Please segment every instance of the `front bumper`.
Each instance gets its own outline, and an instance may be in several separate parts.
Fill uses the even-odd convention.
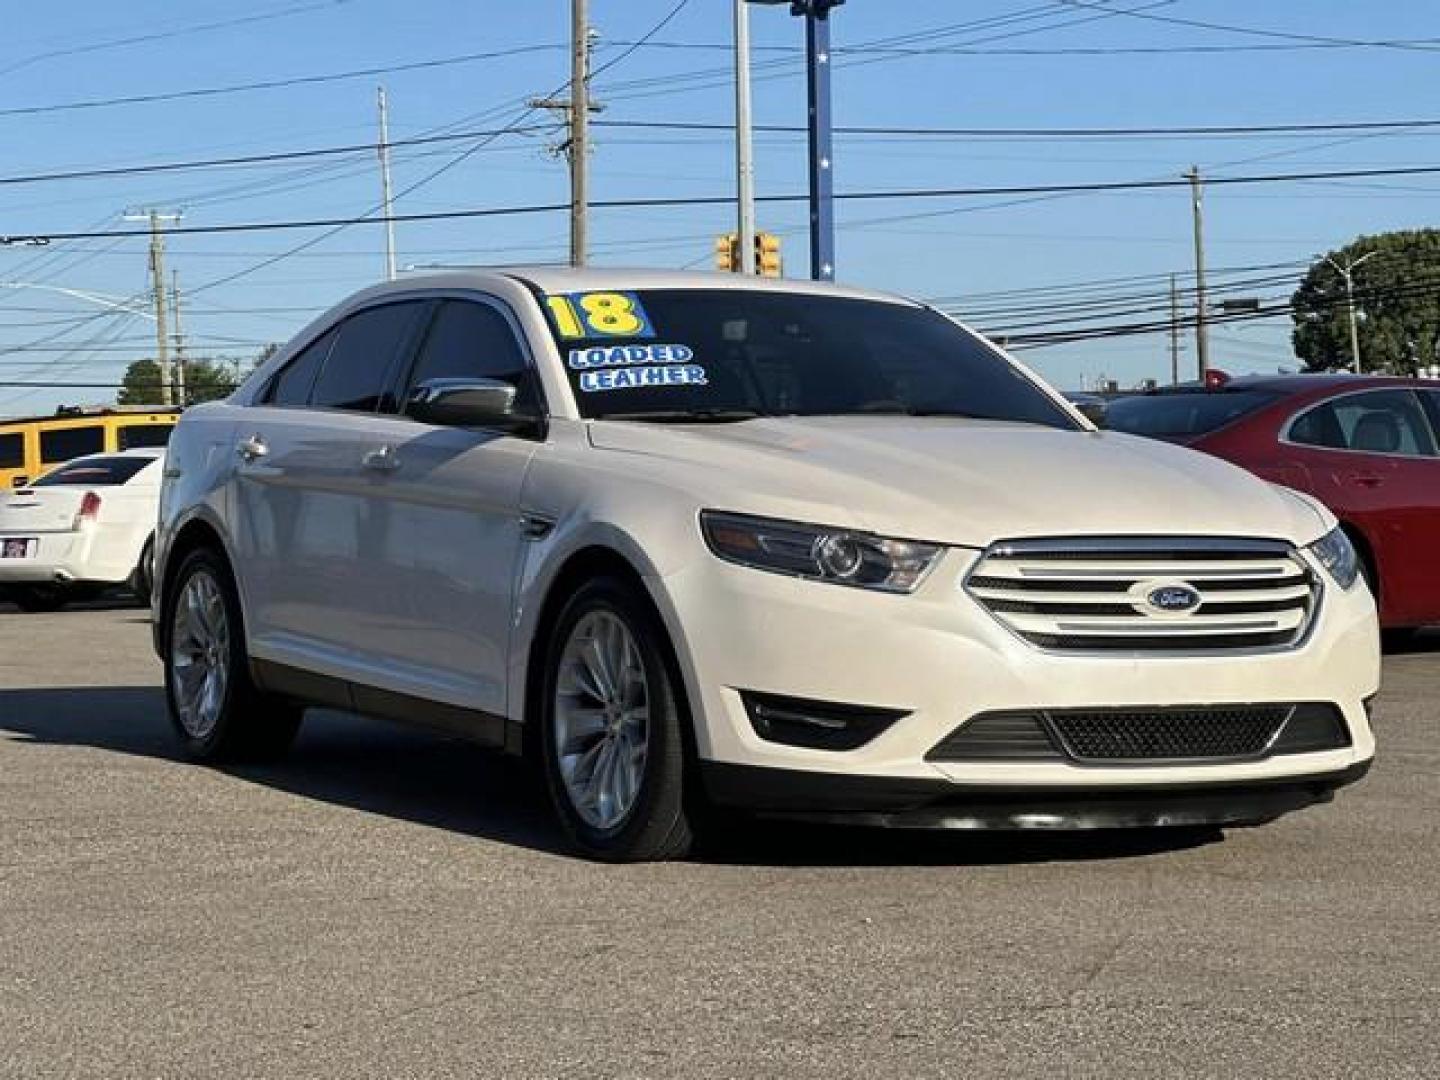
[[[1074,822],[1132,818],[1154,824],[1174,813],[1146,796],[1190,788],[1215,798],[1190,798],[1185,814],[1197,822],[1229,820],[1219,805],[1226,799],[1250,802],[1237,820],[1266,820],[1269,806],[1310,803],[1359,774],[1375,753],[1364,701],[1378,689],[1380,656],[1373,603],[1363,589],[1343,591],[1329,581],[1304,644],[1291,650],[1197,655],[1079,655],[1044,651],[1015,637],[961,587],[977,553],[952,548],[913,595],[884,594],[795,579],[723,563],[707,556],[656,582],[656,593],[675,640],[696,725],[697,748],[721,802],[759,781],[764,791],[796,790],[842,778],[841,797],[818,811],[935,816],[943,820],[1008,821],[1028,807],[1055,806],[1057,819]],[[981,714],[1010,710],[1247,705],[1300,701],[1333,702],[1343,715],[1351,744],[1343,748],[1238,761],[1094,764],[1063,761],[929,761],[926,754],[964,722]],[[758,736],[741,698],[744,692],[899,710],[908,714],[857,749],[835,751],[780,744]],[[864,807],[863,787],[894,785],[924,793],[919,803],[878,811]],[[727,784],[727,766],[752,772],[751,784]],[[971,809],[957,816],[944,807],[958,799]],[[1264,789],[1258,803],[1245,793]],[[769,796],[757,805],[777,809]],[[992,803],[1004,809],[973,812]]]
[[[1263,824],[1292,811],[1333,799],[1334,790],[1363,778],[1372,764],[1365,760],[1338,772],[1240,784],[1177,784],[1110,788],[965,785],[942,780],[895,780],[711,763],[702,765],[702,780],[708,797],[718,805],[791,820],[914,829],[1060,831],[1149,827],[1242,826]]]

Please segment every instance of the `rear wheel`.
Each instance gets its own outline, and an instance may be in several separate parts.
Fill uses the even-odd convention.
[[[633,589],[615,578],[598,578],[581,587],[561,612],[547,644],[541,727],[543,762],[551,798],[567,836],[589,856],[612,861],[645,861],[683,857],[692,845],[692,832],[683,797],[686,751],[682,725],[688,721],[672,678],[668,644],[658,620]]]
[[[199,549],[188,554],[167,591],[161,615],[164,644],[166,695],[170,718],[190,757],[207,762],[272,759],[281,756],[293,742],[303,715],[301,706],[263,694],[253,683],[244,642],[243,617],[230,569],[223,558],[211,549]]]

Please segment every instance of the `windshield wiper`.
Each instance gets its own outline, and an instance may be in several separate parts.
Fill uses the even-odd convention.
[[[593,418],[597,420],[617,420],[665,423],[723,423],[738,422],[760,418],[771,415],[757,410],[740,408],[702,408],[690,410],[663,410],[609,413]]]

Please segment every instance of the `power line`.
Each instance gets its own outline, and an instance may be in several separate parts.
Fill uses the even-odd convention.
[[[321,0],[316,2],[288,6],[280,10],[258,13],[168,30],[152,32],[83,45],[70,46],[33,55],[0,68],[0,77],[44,61],[69,56],[86,54],[161,40],[169,40],[205,32],[284,18],[343,5],[351,0]]]
[[[566,44],[546,44],[518,45],[506,49],[471,53],[399,64],[379,65],[336,72],[298,76],[213,87],[190,88],[181,90],[25,106],[17,106],[0,109],[0,117],[37,115],[211,97],[326,83],[459,65],[512,57],[535,52],[567,49]]]

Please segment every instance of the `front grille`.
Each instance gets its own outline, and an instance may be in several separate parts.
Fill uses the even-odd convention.
[[[1266,751],[1292,712],[1287,706],[1266,707],[1150,710],[1129,712],[1112,710],[1052,712],[1048,716],[1050,727],[1069,755],[1080,762],[1197,759],[1229,759],[1257,757]]]
[[[1031,644],[1048,649],[1081,652],[1173,653],[1278,649],[1295,646],[1308,630],[1319,596],[1317,579],[1290,545],[1272,540],[1137,537],[1053,539],[1006,541],[986,550],[965,582],[968,593],[1006,627]],[[1187,610],[1165,610],[1151,600],[1156,594],[1178,592],[1192,602]]]
[[[1059,710],[1017,710],[980,714],[961,725],[925,755],[934,762],[1070,760],[1082,764],[1152,764],[1162,762],[1198,763],[1240,760],[1337,749],[1351,745],[1348,728],[1338,707],[1331,703],[1271,704],[1179,707],[1171,706]]]

